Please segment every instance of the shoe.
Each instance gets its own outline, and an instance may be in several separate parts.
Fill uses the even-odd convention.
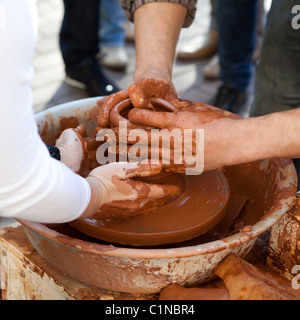
[[[219,59],[218,55],[215,55],[208,63],[205,67],[204,67],[202,72],[204,77],[209,80],[214,80],[219,79],[220,69]]]
[[[66,68],[66,83],[67,83],[78,88],[85,89],[91,97],[98,96],[106,96],[121,90],[107,78],[104,74],[96,59],[95,59],[90,61],[90,60],[78,65],[71,68],[70,67]]]
[[[126,69],[128,63],[128,59],[126,51],[124,47],[122,46],[105,46],[107,47],[102,47],[100,52],[96,55],[99,60],[100,65],[104,66],[111,69],[118,70],[122,70]]]
[[[247,97],[247,93],[236,89],[231,87],[231,86],[224,84],[218,89],[216,96],[208,103],[214,106],[240,115],[244,113],[244,109],[246,105]]]
[[[217,31],[213,30],[211,30],[208,34],[203,43],[201,44],[193,42],[188,45],[184,48],[178,51],[177,56],[178,59],[186,60],[205,59],[212,56],[213,55],[217,52],[218,44],[218,35]]]
[[[123,23],[123,27],[125,34],[125,41],[129,42],[133,42],[135,41],[134,30],[134,25],[131,21],[127,20],[126,19]]]

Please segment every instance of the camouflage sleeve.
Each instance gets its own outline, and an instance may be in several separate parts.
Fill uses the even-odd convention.
[[[187,12],[185,20],[183,27],[189,27],[193,21],[195,17],[196,8],[196,4],[197,0],[120,0],[123,9],[127,17],[130,21],[133,21],[134,13],[136,9],[143,5],[147,3],[154,2],[170,2],[180,4],[186,7],[187,8]]]

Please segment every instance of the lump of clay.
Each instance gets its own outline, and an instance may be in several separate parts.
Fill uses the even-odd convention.
[[[146,131],[148,135],[148,143],[146,140],[146,150],[150,150],[151,140],[151,131],[152,127],[146,127],[130,122],[128,118],[129,113],[133,108],[137,113],[139,109],[149,109],[154,111],[175,112],[187,112],[197,113],[203,120],[203,124],[219,118],[228,117],[239,119],[240,117],[227,111],[211,106],[202,103],[178,99],[176,93],[172,90],[170,86],[162,81],[151,79],[144,79],[133,84],[126,90],[120,91],[109,96],[105,101],[102,99],[96,102],[100,110],[97,117],[98,123],[98,131],[109,128],[115,132],[116,145],[119,145],[121,130],[119,126],[120,121],[124,121],[127,125],[127,132],[122,132],[122,136],[126,135],[129,137],[131,130],[142,129]],[[170,156],[170,163],[166,165],[163,159],[163,152],[164,148],[161,144],[155,147],[159,160],[163,165],[164,170],[179,173],[185,173],[185,165],[174,163],[175,154],[174,147],[171,140],[171,145],[169,150]],[[127,157],[130,146],[136,143],[136,140],[131,141],[127,139],[127,148],[122,149],[126,154],[120,153],[120,150],[116,150],[117,154]],[[152,155],[146,155],[149,159]],[[170,130],[173,128],[164,128]],[[138,153],[136,156],[139,157]]]
[[[300,300],[300,292],[293,289],[290,282],[286,283],[278,281],[275,277],[261,271],[256,267],[250,264],[241,258],[233,254],[230,254],[216,267],[215,272],[224,282],[229,294],[230,300]]]

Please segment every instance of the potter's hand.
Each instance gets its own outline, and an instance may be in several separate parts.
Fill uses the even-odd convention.
[[[90,185],[92,194],[91,201],[92,202],[91,209],[85,217],[91,217],[95,219],[102,219],[114,217],[127,217],[130,215],[135,215],[150,208],[154,208],[167,202],[170,198],[179,194],[180,190],[178,186],[166,185],[152,184],[132,179],[138,177],[143,177],[152,176],[158,174],[162,169],[160,165],[145,163],[132,163],[121,162],[117,163],[112,163],[97,168],[92,171],[86,179]]]
[[[235,124],[240,118],[234,114],[209,106],[201,104],[195,106],[190,109],[194,112],[189,111],[171,112],[156,112],[148,110],[144,110],[134,109],[129,112],[129,120],[133,123],[141,125],[150,126],[162,129],[164,128],[170,131],[173,129],[179,129],[179,133],[181,132],[183,139],[183,146],[176,148],[178,145],[171,143],[171,160],[179,156],[178,152],[183,154],[183,150],[190,150],[189,154],[195,155],[197,152],[196,146],[197,138],[200,139],[196,129],[204,129],[204,171],[217,169],[230,164],[230,160],[231,152],[236,152],[231,149],[231,143],[234,138],[233,134]],[[190,160],[183,157],[182,164],[175,165],[181,170],[193,166],[188,164],[185,160]],[[194,133],[186,138],[184,134],[184,129],[192,129]],[[151,149],[159,148],[159,154],[162,154],[160,145],[155,146],[152,141]]]
[[[170,102],[173,101],[177,101],[177,95],[174,87],[170,80],[164,80],[163,75],[159,76],[155,74],[156,70],[152,70],[151,72],[146,75],[156,77],[155,79],[144,78],[128,87],[128,93],[132,103],[135,108],[154,109],[149,99],[154,97],[163,99]]]
[[[84,143],[83,139],[85,132],[85,125],[80,125],[76,128],[72,128],[64,130],[56,142],[56,147],[58,147],[60,151],[61,161],[69,167],[73,172],[78,172],[81,166],[84,156]]]

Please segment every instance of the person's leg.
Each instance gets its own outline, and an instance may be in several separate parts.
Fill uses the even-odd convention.
[[[243,106],[247,99],[246,91],[250,83],[253,72],[252,56],[255,45],[257,10],[257,0],[218,0],[217,5],[217,22],[219,38],[219,45],[218,49],[220,65],[220,77],[223,84],[218,91],[216,95],[211,102],[215,106],[226,109],[233,112],[238,113]]]
[[[258,60],[260,53],[261,46],[264,29],[265,26],[266,12],[264,4],[264,0],[258,0],[258,8],[256,28],[256,42],[254,51],[252,57],[252,61],[255,62]],[[219,79],[220,75],[220,68],[218,54],[216,54],[208,63],[208,64],[204,67],[202,72],[204,77],[209,80],[212,80]],[[216,18],[212,20],[212,24],[216,26],[214,27],[215,31],[217,28]]]
[[[220,64],[221,68],[220,73],[221,80],[226,84],[240,91],[245,91],[249,85],[253,71],[252,56],[255,44],[257,9],[257,0],[219,0],[217,4],[217,13],[219,40],[219,50]]]
[[[300,50],[300,34],[299,30],[294,30],[291,23],[294,15],[291,13],[293,6],[297,4],[295,0],[273,0],[271,8],[268,14],[267,20],[260,58],[257,65],[255,84],[255,94],[254,101],[250,116],[259,116],[274,112],[282,111],[300,107]]]
[[[95,57],[98,51],[99,0],[64,0],[65,10],[60,35],[60,46],[66,69],[66,74],[71,84],[79,84],[84,85],[91,96],[106,95],[119,90],[114,84],[105,77]]]
[[[216,0],[210,0],[211,6],[210,22],[210,26],[206,36],[201,43],[194,41],[183,47],[177,52],[177,58],[180,59],[185,60],[204,59],[208,58],[212,56],[217,52],[218,44],[217,22],[216,19]]]
[[[123,27],[123,23],[125,15],[121,7],[119,0],[112,0],[108,1],[101,1],[100,10],[99,36],[100,40],[100,50],[102,46],[124,46],[125,42],[125,32]]]
[[[64,0],[65,9],[60,34],[60,45],[62,54],[66,67],[71,67],[80,63],[84,60],[91,59],[98,53],[98,25],[99,21],[98,16],[99,0]]]
[[[126,68],[128,60],[125,48],[125,32],[124,28],[123,23],[126,17],[121,7],[119,0],[112,0],[108,1],[101,1],[100,9],[99,38],[99,44],[100,50],[98,55],[100,64],[106,67],[116,69],[123,70]]]

